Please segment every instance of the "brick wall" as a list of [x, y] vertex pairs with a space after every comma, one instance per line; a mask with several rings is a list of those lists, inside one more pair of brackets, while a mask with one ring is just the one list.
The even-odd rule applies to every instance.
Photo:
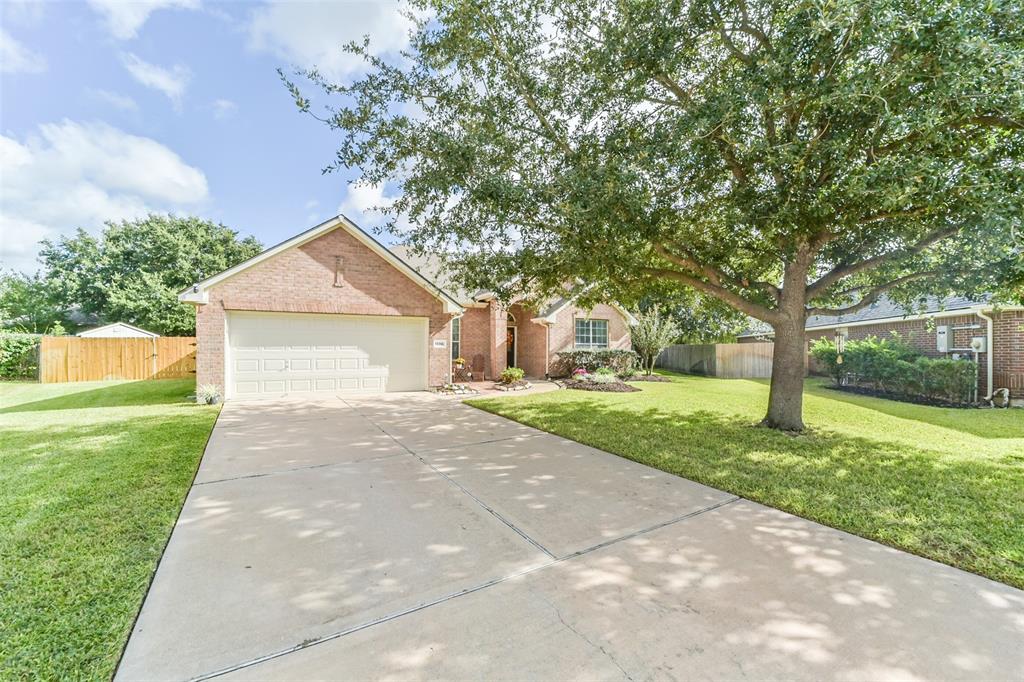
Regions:
[[467, 308], [462, 318], [461, 325], [461, 354], [473, 371], [477, 371], [477, 360], [483, 372], [489, 377], [490, 348], [489, 308], [485, 307], [478, 308]]
[[[278, 312], [336, 313], [391, 316], [415, 316], [428, 318], [428, 377], [431, 385], [444, 382], [450, 370], [450, 347], [433, 348], [432, 339], [449, 340], [449, 314], [445, 313], [441, 302], [359, 241], [342, 227], [301, 246], [289, 249], [212, 287], [209, 292], [209, 303], [197, 307], [197, 381], [225, 387], [224, 356], [226, 311], [237, 310]], [[335, 287], [335, 263], [338, 256], [342, 258], [343, 286]]]
[[997, 388], [1009, 388], [1014, 397], [1024, 397], [1024, 309], [1013, 311], [1003, 311], [990, 315], [993, 319], [994, 383]]
[[519, 304], [515, 304], [508, 309], [515, 318], [517, 331], [516, 347], [517, 365], [530, 377], [544, 377], [547, 372], [547, 340], [548, 330], [546, 325], [530, 321], [538, 314], [533, 310], [528, 309]]
[[[556, 351], [573, 347], [575, 335], [575, 317], [587, 317], [587, 311], [572, 305], [560, 311], [554, 324], [550, 326], [530, 321], [537, 315], [537, 311], [516, 303], [506, 309], [492, 300], [486, 308], [469, 308], [463, 316], [462, 329], [462, 355], [472, 365], [475, 356], [482, 357], [486, 379], [496, 379], [505, 368], [507, 351], [506, 344], [507, 316], [510, 311], [516, 320], [517, 334], [517, 364], [530, 377], [540, 378], [546, 375], [554, 363]], [[609, 347], [630, 349], [629, 324], [615, 308], [607, 305], [598, 305], [591, 312], [592, 318], [609, 320]]]
[[575, 306], [568, 306], [558, 313], [555, 324], [551, 325], [549, 332], [549, 343], [552, 371], [558, 372], [555, 367], [558, 351], [573, 349], [575, 342], [575, 319], [580, 318], [599, 319], [608, 320], [608, 337], [609, 348], [618, 349], [631, 349], [630, 332], [629, 325], [618, 310], [611, 306], [604, 304], [599, 304], [589, 311]]

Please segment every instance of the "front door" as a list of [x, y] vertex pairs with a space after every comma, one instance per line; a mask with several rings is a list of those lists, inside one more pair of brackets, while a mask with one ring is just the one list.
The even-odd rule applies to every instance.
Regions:
[[516, 327], [507, 327], [507, 331], [506, 346], [507, 350], [506, 365], [508, 367], [516, 367]]

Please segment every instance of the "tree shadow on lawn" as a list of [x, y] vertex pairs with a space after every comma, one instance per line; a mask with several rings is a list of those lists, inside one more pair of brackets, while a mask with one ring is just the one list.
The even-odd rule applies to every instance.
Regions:
[[1024, 438], [1024, 410], [1008, 409], [949, 408], [921, 405], [878, 397], [860, 395], [836, 389], [827, 384], [820, 384], [809, 390], [807, 394], [869, 409], [898, 418], [921, 422], [987, 439], [1014, 438]]
[[565, 403], [523, 404], [507, 412], [528, 424], [728, 492], [1024, 588], [1024, 466], [1014, 457], [973, 457], [968, 453], [949, 454], [921, 445], [916, 448], [879, 439], [841, 435], [822, 430], [794, 436], [755, 426], [743, 419], [706, 411], [676, 413], [654, 409], [639, 412], [590, 399]]
[[[0, 409], [0, 414], [26, 412], [116, 407], [142, 406], [183, 403], [192, 387], [188, 380], [148, 380], [113, 384], [19, 404], [13, 405]], [[169, 381], [178, 381], [182, 383], [182, 391], [167, 391]]]

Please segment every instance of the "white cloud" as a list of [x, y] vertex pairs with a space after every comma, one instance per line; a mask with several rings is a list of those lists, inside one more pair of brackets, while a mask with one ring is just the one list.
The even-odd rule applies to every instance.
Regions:
[[43, 56], [29, 49], [4, 30], [0, 28], [0, 71], [7, 73], [38, 73], [46, 70], [47, 64]]
[[101, 89], [91, 89], [90, 92], [93, 96], [122, 111], [138, 111], [138, 104], [132, 97]]
[[408, 44], [408, 32], [412, 26], [411, 21], [401, 14], [399, 3], [392, 0], [354, 0], [346, 2], [291, 2], [276, 0], [267, 3], [253, 12], [249, 25], [249, 44], [252, 49], [269, 52], [301, 68], [317, 67], [324, 75], [336, 79], [342, 79], [362, 70], [363, 60], [342, 50], [342, 46], [352, 41], [361, 41], [364, 35], [370, 35], [370, 47], [375, 55], [395, 54]]
[[128, 134], [105, 123], [82, 123], [66, 120], [59, 123], [40, 125], [37, 133], [20, 140], [0, 134], [0, 266], [28, 271], [35, 269], [34, 261], [40, 239], [52, 238], [80, 227], [96, 231], [107, 220], [119, 220], [142, 216], [149, 212], [187, 211], [203, 203], [209, 196], [206, 178], [202, 171], [185, 163], [176, 153], [152, 139]]
[[135, 80], [147, 87], [160, 91], [169, 98], [176, 109], [180, 110], [182, 98], [191, 78], [191, 72], [187, 67], [178, 64], [168, 69], [149, 63], [130, 53], [123, 53], [121, 57], [122, 63]]
[[165, 8], [174, 8], [195, 9], [199, 7], [199, 0], [89, 0], [90, 7], [104, 18], [107, 29], [116, 39], [125, 40], [134, 38], [152, 13], [157, 10]]
[[[392, 215], [384, 213], [381, 209], [386, 209], [400, 197], [397, 193], [389, 193], [385, 185], [377, 185], [366, 183], [362, 179], [348, 185], [346, 196], [338, 207], [338, 212], [345, 215], [362, 227], [368, 229], [380, 228]], [[402, 214], [396, 217], [395, 231], [400, 234], [406, 233], [412, 228], [406, 215]]]
[[232, 117], [237, 110], [237, 104], [230, 100], [224, 99], [218, 99], [213, 102], [212, 107], [215, 119], [220, 120]]

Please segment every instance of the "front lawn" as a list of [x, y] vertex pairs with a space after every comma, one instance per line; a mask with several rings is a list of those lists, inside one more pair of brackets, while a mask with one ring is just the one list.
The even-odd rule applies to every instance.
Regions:
[[643, 383], [641, 393], [599, 394], [565, 390], [514, 398], [475, 400], [469, 404], [634, 460], [868, 538], [1024, 588], [1024, 410], [958, 410], [907, 404], [830, 390], [819, 380], [809, 380], [805, 390], [805, 420], [812, 431], [797, 437], [754, 426], [767, 408], [768, 383], [673, 375], [671, 383]]
[[184, 499], [219, 409], [184, 402], [195, 386], [192, 380], [56, 384], [0, 383], [0, 679], [109, 679], [159, 558]]

